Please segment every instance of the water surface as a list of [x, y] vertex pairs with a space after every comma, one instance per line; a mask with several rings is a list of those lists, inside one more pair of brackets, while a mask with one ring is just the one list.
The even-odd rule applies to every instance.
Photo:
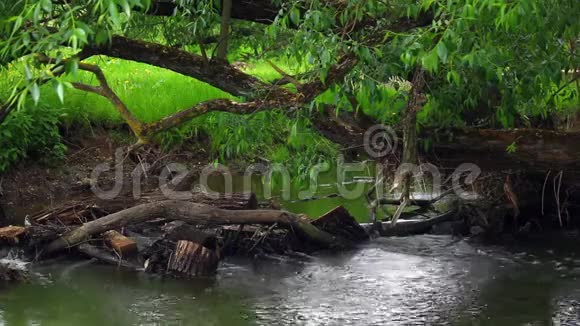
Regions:
[[546, 249], [521, 251], [475, 245], [445, 236], [415, 236], [404, 238], [377, 239], [356, 250], [337, 254], [320, 254], [307, 261], [254, 261], [247, 259], [229, 259], [222, 263], [216, 278], [190, 281], [171, 280], [119, 270], [112, 267], [86, 262], [64, 263], [36, 269], [36, 281], [29, 284], [5, 287], [0, 292], [0, 322], [10, 325], [316, 325], [580, 325], [580, 258], [570, 252], [556, 252]]

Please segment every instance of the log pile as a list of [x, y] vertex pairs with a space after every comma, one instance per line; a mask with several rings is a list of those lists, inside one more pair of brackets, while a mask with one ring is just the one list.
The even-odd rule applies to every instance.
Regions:
[[338, 207], [312, 223], [308, 217], [277, 209], [258, 209], [255, 194], [236, 194], [214, 198], [197, 194], [187, 201], [166, 200], [154, 194], [127, 208], [115, 207], [115, 203], [104, 208], [92, 201], [69, 203], [65, 206], [35, 214], [30, 220], [31, 225], [24, 227], [8, 227], [0, 229], [0, 240], [11, 246], [19, 246], [27, 252], [31, 259], [40, 260], [57, 256], [75, 254], [124, 268], [179, 277], [191, 277], [210, 276], [216, 273], [220, 259], [228, 255], [247, 255], [253, 257], [266, 257], [270, 255], [296, 255], [300, 252], [308, 254], [321, 249], [341, 249], [351, 247], [369, 238], [364, 230], [343, 207]]
[[[206, 277], [216, 273], [220, 261], [224, 256], [243, 255], [256, 258], [285, 257], [303, 257], [322, 249], [340, 250], [350, 248], [369, 239], [368, 226], [361, 226], [342, 205], [315, 219], [278, 209], [256, 209], [257, 203], [253, 194], [236, 194], [228, 197], [221, 196], [212, 203], [206, 196], [194, 196], [199, 202], [191, 200], [167, 200], [153, 195], [129, 208], [100, 207], [95, 202], [77, 203], [36, 214], [31, 221], [32, 225], [24, 227], [9, 227], [0, 229], [0, 239], [13, 246], [19, 246], [27, 252], [31, 259], [40, 260], [61, 255], [78, 255], [123, 268], [177, 277]], [[448, 217], [444, 216], [427, 220], [403, 222], [387, 227], [391, 235], [414, 233], [427, 230], [434, 224]]]

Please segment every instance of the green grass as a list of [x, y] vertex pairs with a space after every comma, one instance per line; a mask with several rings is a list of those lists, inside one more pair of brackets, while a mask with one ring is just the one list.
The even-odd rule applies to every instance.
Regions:
[[[116, 59], [101, 58], [93, 59], [103, 70], [111, 87], [124, 102], [135, 116], [142, 121], [149, 122], [157, 120], [205, 101], [217, 98], [232, 98], [228, 94], [205, 83], [170, 71], [143, 64]], [[63, 105], [48, 87], [43, 102], [54, 107], [62, 106], [67, 115], [70, 122], [75, 123], [86, 121], [93, 123], [106, 122], [122, 122], [119, 114], [107, 100], [95, 94], [88, 93], [74, 89], [68, 89]], [[85, 72], [79, 72], [79, 79], [86, 83], [94, 83], [93, 76]]]
[[[212, 156], [221, 161], [234, 160], [252, 161], [258, 157], [289, 164], [296, 171], [303, 170], [303, 166], [314, 164], [337, 152], [336, 146], [313, 131], [305, 119], [289, 119], [282, 111], [274, 110], [245, 116], [236, 115], [220, 112], [210, 113], [161, 134], [157, 140], [166, 148], [173, 148], [185, 145], [200, 132], [210, 136]], [[205, 101], [218, 98], [235, 98], [229, 94], [200, 81], [163, 69], [143, 64], [117, 59], [99, 57], [89, 60], [101, 67], [111, 87], [125, 103], [133, 114], [142, 121], [149, 122], [157, 120]], [[61, 122], [68, 126], [94, 127], [99, 126], [113, 127], [124, 123], [119, 114], [106, 99], [98, 95], [81, 91], [71, 88], [66, 88], [64, 103], [61, 103], [51, 86], [47, 85], [41, 88], [41, 106], [51, 108], [61, 113]], [[0, 72], [0, 99], [6, 99], [12, 86], [18, 80], [23, 78], [22, 67], [14, 66]], [[246, 68], [247, 72], [267, 81], [281, 77], [267, 62], [252, 63]], [[67, 77], [66, 81], [77, 81], [97, 85], [94, 76], [85, 72], [79, 71], [76, 77]], [[292, 74], [284, 62], [280, 60], [275, 64]]]

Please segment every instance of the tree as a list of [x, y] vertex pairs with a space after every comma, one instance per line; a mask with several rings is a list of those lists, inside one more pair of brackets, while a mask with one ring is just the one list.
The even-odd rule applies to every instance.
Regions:
[[[333, 105], [338, 109], [358, 113], [356, 94], [366, 93], [372, 103], [381, 103], [383, 86], [394, 76], [413, 81], [418, 70], [427, 82], [424, 88], [413, 83], [412, 91], [402, 88], [395, 96], [411, 101], [406, 112], [398, 115], [408, 121], [406, 147], [416, 145], [412, 130], [415, 125], [458, 126], [472, 123], [465, 115], [474, 109], [486, 111], [480, 117], [491, 127], [510, 127], [523, 116], [546, 115], [555, 110], [555, 101], [562, 86], [570, 82], [563, 79], [562, 71], [579, 67], [579, 57], [574, 53], [580, 28], [576, 22], [577, 1], [524, 0], [416, 1], [322, 1], [313, 0], [279, 1], [257, 0], [231, 3], [231, 14], [227, 8], [230, 1], [224, 1], [223, 8], [210, 1], [91, 0], [2, 1], [0, 63], [6, 64], [15, 60], [23, 61], [26, 78], [14, 90], [0, 112], [0, 122], [14, 109], [23, 106], [27, 100], [40, 101], [40, 84], [52, 83], [55, 92], [62, 98], [68, 86], [105, 96], [121, 114], [141, 143], [150, 142], [153, 135], [211, 111], [224, 111], [239, 114], [248, 114], [276, 108], [294, 110], [312, 108], [320, 95], [332, 87], [337, 95]], [[154, 65], [203, 81], [243, 100], [218, 99], [199, 104], [152, 123], [145, 123], [136, 119], [107, 83], [106, 77], [98, 66], [83, 61], [95, 55], [105, 55]], [[284, 55], [298, 64], [310, 68], [305, 73], [269, 84], [220, 60], [212, 60], [215, 51], [223, 60], [229, 24], [219, 16], [251, 22], [251, 33], [264, 36], [252, 39], [262, 58]], [[187, 51], [160, 41], [154, 42], [129, 37], [142, 23], [154, 19], [165, 19], [164, 31], [180, 31], [171, 34], [183, 44], [199, 43], [201, 53]], [[74, 74], [80, 69], [97, 76], [98, 85], [65, 82], [61, 76]], [[205, 51], [206, 41], [222, 22], [222, 34], [214, 51]], [[381, 120], [380, 109], [366, 114]], [[283, 84], [290, 81], [294, 88]]]

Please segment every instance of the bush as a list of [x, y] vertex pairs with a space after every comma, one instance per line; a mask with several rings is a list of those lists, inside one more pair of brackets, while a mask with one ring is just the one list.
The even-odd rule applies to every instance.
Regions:
[[62, 142], [61, 136], [59, 131], [60, 117], [60, 111], [43, 107], [28, 107], [11, 113], [0, 128], [0, 173], [5, 171], [16, 163], [25, 158], [35, 159], [45, 164], [50, 163], [64, 158], [66, 147]]

